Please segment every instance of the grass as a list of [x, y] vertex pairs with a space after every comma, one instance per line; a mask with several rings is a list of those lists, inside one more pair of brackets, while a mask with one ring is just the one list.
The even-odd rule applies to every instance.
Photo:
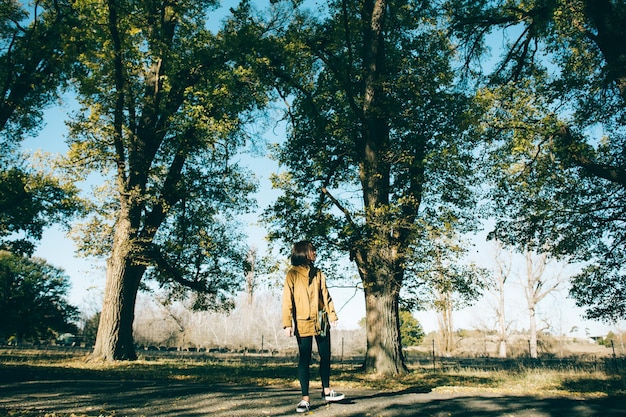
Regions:
[[[87, 355], [61, 351], [42, 352], [23, 350], [0, 350], [0, 383], [36, 380], [134, 380], [187, 381], [191, 383], [224, 384], [246, 384], [264, 386], [297, 386], [295, 375], [295, 361], [289, 358], [220, 356], [205, 356], [150, 359], [146, 358], [131, 362], [111, 363], [96, 363], [87, 361]], [[615, 396], [619, 397], [626, 396], [626, 383], [623, 372], [585, 371], [572, 368], [565, 369], [519, 368], [511, 370], [485, 370], [466, 367], [452, 367], [448, 369], [435, 369], [418, 366], [411, 367], [409, 373], [400, 377], [389, 378], [363, 373], [357, 364], [342, 363], [334, 365], [333, 384], [342, 389], [369, 389], [392, 392], [434, 392], [470, 395], [513, 395], [543, 397], [555, 397], [594, 398]], [[24, 411], [0, 409], [0, 416], [23, 417], [43, 416]], [[45, 417], [82, 417], [79, 415], [46, 415]]]

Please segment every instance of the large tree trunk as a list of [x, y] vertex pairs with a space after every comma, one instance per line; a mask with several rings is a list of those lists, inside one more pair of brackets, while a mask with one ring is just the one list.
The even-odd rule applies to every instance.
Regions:
[[134, 318], [136, 298], [140, 281], [145, 270], [145, 266], [136, 264], [133, 257], [133, 248], [137, 249], [134, 244], [129, 221], [121, 216], [116, 228], [112, 252], [107, 262], [106, 282], [102, 309], [95, 346], [92, 355], [92, 359], [105, 361], [122, 360], [136, 360], [132, 330]]
[[376, 291], [366, 288], [365, 293], [367, 329], [367, 348], [365, 362], [365, 371], [371, 373], [378, 373], [388, 375], [398, 375], [406, 372], [401, 344], [398, 306], [399, 296], [398, 291], [392, 291], [388, 288], [382, 288]]
[[365, 363], [365, 372], [392, 375], [406, 373], [401, 343], [399, 312], [399, 294], [404, 272], [399, 258], [398, 243], [398, 231], [388, 217], [390, 177], [390, 165], [388, 160], [389, 138], [388, 120], [385, 111], [385, 90], [381, 79], [385, 72], [384, 28], [386, 0], [365, 0], [362, 11], [364, 82], [362, 111], [363, 115], [362, 135], [355, 145], [359, 161], [359, 173], [366, 215], [366, 227], [369, 231], [360, 243], [361, 247], [355, 251], [356, 261], [365, 290], [367, 329], [367, 349]]
[[376, 373], [386, 375], [398, 375], [406, 373], [407, 369], [405, 365], [401, 342], [399, 311], [399, 295], [402, 283], [403, 270], [397, 266], [401, 264], [394, 249], [390, 251], [388, 247], [374, 247], [367, 251], [359, 251], [356, 255], [356, 260], [361, 278], [364, 284], [366, 311], [366, 324], [367, 348], [364, 366], [367, 373]]

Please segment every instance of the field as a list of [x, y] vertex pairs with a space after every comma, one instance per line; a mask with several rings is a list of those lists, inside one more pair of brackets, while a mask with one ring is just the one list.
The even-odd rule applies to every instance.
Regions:
[[[455, 397], [461, 396], [480, 397], [509, 396], [523, 398], [563, 398], [590, 401], [602, 399], [619, 399], [621, 404], [626, 396], [626, 384], [624, 380], [625, 362], [623, 358], [602, 358], [583, 360], [574, 358], [541, 360], [500, 360], [492, 358], [436, 358], [434, 365], [428, 358], [409, 358], [409, 372], [400, 378], [382, 378], [364, 374], [360, 369], [360, 358], [350, 358], [334, 364], [333, 385], [345, 392], [416, 393]], [[216, 387], [220, 386], [285, 387], [294, 392], [298, 391], [295, 376], [295, 358], [287, 356], [195, 353], [189, 352], [149, 352], [137, 361], [111, 364], [97, 363], [88, 361], [88, 351], [77, 349], [58, 349], [36, 350], [3, 348], [0, 352], [0, 392], [13, 392], [5, 388], [25, 387], [28, 382], [54, 381], [61, 385], [78, 381], [101, 386], [122, 381], [135, 384], [160, 384], [166, 386], [190, 386]], [[11, 400], [3, 394], [0, 398], [0, 415], [26, 417], [81, 417], [85, 416], [116, 417], [125, 416], [115, 409], [100, 410], [95, 414], [78, 410], [69, 413], [53, 411], [60, 408], [54, 403], [48, 409], [39, 402], [36, 406]], [[23, 398], [31, 398], [38, 393], [30, 392]]]

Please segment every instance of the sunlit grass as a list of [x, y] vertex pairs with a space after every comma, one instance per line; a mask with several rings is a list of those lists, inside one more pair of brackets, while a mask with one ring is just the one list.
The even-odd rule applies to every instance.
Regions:
[[[17, 350], [0, 350], [0, 382], [5, 383], [20, 381], [53, 379], [58, 380], [124, 380], [131, 381], [152, 380], [220, 384], [245, 384], [263, 386], [288, 386], [297, 387], [295, 358], [275, 358], [268, 356], [216, 356], [202, 355], [152, 359], [142, 358], [136, 361], [109, 363], [88, 361], [88, 355], [65, 352], [44, 352]], [[511, 370], [488, 370], [464, 368], [437, 369], [413, 366], [406, 375], [391, 378], [363, 373], [357, 363], [335, 363], [333, 370], [333, 384], [343, 390], [357, 389], [393, 392], [432, 392], [471, 395], [520, 395], [542, 397], [559, 397], [592, 398], [626, 395], [626, 385], [622, 372], [587, 371], [572, 369], [560, 370], [522, 367]], [[0, 410], [0, 416], [31, 417], [72, 417], [52, 414], [46, 416], [15, 410]], [[105, 411], [102, 417], [110, 417]]]
[[458, 393], [462, 392], [467, 394], [496, 393], [502, 395], [527, 395], [541, 397], [566, 397], [589, 398], [610, 396], [614, 395], [621, 396], [626, 395], [626, 388], [622, 376], [616, 375], [611, 375], [598, 371], [590, 372], [566, 370], [554, 370], [531, 369], [513, 372], [507, 371], [453, 371], [441, 374], [430, 381], [433, 387], [433, 391], [444, 393]]
[[350, 388], [370, 388], [380, 390], [422, 392], [428, 392], [476, 394], [526, 395], [547, 397], [556, 396], [587, 398], [609, 396], [626, 396], [626, 383], [622, 375], [610, 375], [600, 371], [591, 372], [570, 370], [536, 369], [516, 370], [512, 371], [498, 370], [487, 371], [475, 369], [459, 369], [437, 370], [414, 368], [406, 376], [391, 378], [378, 377], [356, 372], [344, 372], [333, 376], [333, 379]]

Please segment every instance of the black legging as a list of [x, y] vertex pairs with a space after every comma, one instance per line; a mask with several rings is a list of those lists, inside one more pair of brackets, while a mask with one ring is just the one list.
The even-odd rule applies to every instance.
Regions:
[[[312, 346], [313, 336], [301, 337], [296, 335], [299, 349], [298, 377], [301, 388], [302, 396], [309, 396], [310, 366], [312, 350]], [[331, 347], [330, 332], [326, 332], [326, 336], [315, 336], [317, 346], [320, 359], [320, 376], [323, 388], [329, 388]]]

